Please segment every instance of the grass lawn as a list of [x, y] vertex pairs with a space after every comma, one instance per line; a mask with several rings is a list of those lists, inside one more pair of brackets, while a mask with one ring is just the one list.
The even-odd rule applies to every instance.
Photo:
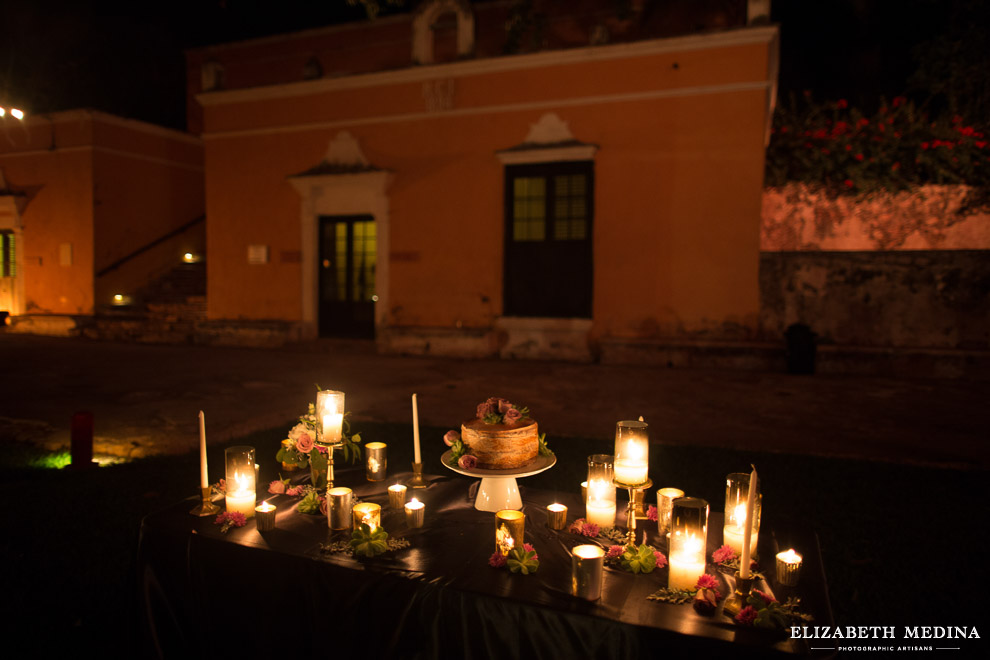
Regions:
[[[709, 501], [714, 511], [723, 509], [725, 474], [757, 465], [762, 480], [764, 528], [793, 521], [812, 522], [819, 536], [837, 625], [978, 625], [977, 594], [987, 582], [988, 571], [978, 554], [987, 543], [985, 492], [988, 473], [792, 455], [653, 445], [650, 475], [656, 487], [675, 486]], [[133, 656], [140, 645], [135, 560], [140, 520], [146, 514], [197, 493], [198, 454], [155, 458], [83, 471], [55, 467], [61, 462], [31, 446], [6, 443], [0, 455], [3, 536], [0, 542], [4, 595], [1, 615], [8, 643], [44, 657], [58, 651], [100, 650], [106, 655]], [[586, 472], [585, 458], [591, 453], [612, 453], [610, 440], [550, 437], [549, 442], [559, 461], [552, 470], [520, 481], [522, 487], [577, 492]], [[365, 441], [378, 440], [388, 443], [390, 472], [406, 471], [413, 457], [409, 425], [356, 423]], [[274, 454], [291, 423], [229, 443], [256, 446], [264, 483], [278, 476]], [[428, 473], [445, 474], [438, 457], [446, 448], [440, 440], [445, 428], [422, 429], [424, 466]], [[209, 448], [212, 481], [223, 475], [223, 447]]]

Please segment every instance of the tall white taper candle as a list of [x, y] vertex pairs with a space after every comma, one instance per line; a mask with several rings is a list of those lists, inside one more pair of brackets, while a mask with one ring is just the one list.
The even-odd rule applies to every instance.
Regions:
[[201, 488], [205, 488], [209, 486], [206, 448], [205, 425], [205, 418], [202, 409], [199, 413], [200, 451], [201, 484]]
[[752, 522], [755, 511], [755, 503], [757, 483], [757, 473], [753, 465], [750, 477], [749, 489], [746, 507], [745, 530], [744, 529], [742, 551], [740, 561], [740, 577], [745, 578], [750, 578], [751, 549], [752, 531], [753, 526]]
[[413, 432], [414, 436], [414, 463], [421, 464], [420, 440], [419, 435], [418, 414], [417, 395], [413, 392], [412, 397]]

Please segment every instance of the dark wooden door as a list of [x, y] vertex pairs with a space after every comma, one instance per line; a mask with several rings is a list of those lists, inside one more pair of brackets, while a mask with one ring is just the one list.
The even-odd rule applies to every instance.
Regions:
[[592, 161], [579, 161], [506, 166], [505, 210], [504, 314], [508, 316], [590, 318], [592, 313], [593, 266], [592, 233], [594, 183]]
[[375, 286], [377, 237], [375, 221], [368, 215], [355, 216], [321, 216], [319, 224], [319, 334], [324, 337], [374, 338], [374, 310], [377, 299]]

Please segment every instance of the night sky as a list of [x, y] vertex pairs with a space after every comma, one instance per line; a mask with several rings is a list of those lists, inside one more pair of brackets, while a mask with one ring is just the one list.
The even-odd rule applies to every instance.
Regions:
[[[36, 114], [85, 107], [177, 128], [185, 128], [183, 49], [322, 26], [365, 17], [363, 8], [349, 6], [345, 0], [264, 2], [257, 0], [175, 0], [168, 2], [68, 2], [64, 0], [0, 0], [0, 99]], [[990, 17], [989, 3], [971, 0], [773, 0], [772, 19], [781, 26], [782, 48], [780, 87], [782, 99], [809, 89], [818, 100], [845, 98], [867, 109], [879, 100], [907, 92], [921, 98], [928, 94], [910, 78], [922, 61], [938, 76], [939, 64], [932, 61], [932, 44], [941, 35], [942, 43], [963, 44], [955, 57], [967, 60], [966, 47], [982, 52]]]

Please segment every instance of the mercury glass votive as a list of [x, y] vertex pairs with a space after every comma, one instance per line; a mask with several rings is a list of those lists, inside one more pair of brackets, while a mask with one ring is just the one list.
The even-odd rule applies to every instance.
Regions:
[[256, 477], [255, 448], [247, 446], [234, 446], [225, 450], [226, 471], [225, 481], [226, 485], [225, 500], [226, 510], [231, 513], [238, 512], [244, 514], [246, 518], [251, 518], [255, 515], [256, 499]]
[[582, 502], [587, 503], [587, 490], [588, 482], [584, 480], [581, 484], [581, 491], [582, 495], [581, 496]]
[[267, 502], [261, 502], [263, 503], [255, 507], [255, 515], [258, 532], [272, 531], [275, 527], [277, 507]]
[[615, 481], [620, 485], [626, 487], [634, 487], [644, 485], [648, 480], [648, 457], [649, 453], [648, 426], [644, 421], [626, 420], [617, 423], [615, 439], [614, 474]]
[[668, 487], [659, 489], [657, 495], [658, 531], [662, 540], [669, 533], [673, 500], [685, 495], [684, 491], [676, 488]]
[[362, 524], [368, 524], [373, 532], [380, 524], [381, 507], [378, 503], [365, 502], [361, 502], [352, 506], [352, 519], [355, 530]]
[[495, 529], [495, 547], [503, 556], [507, 556], [514, 547], [522, 547], [524, 543], [525, 514], [518, 510], [506, 509], [496, 512]]
[[423, 527], [425, 515], [425, 504], [414, 497], [409, 502], [404, 505], [407, 526], [411, 528], [418, 528]]
[[588, 481], [586, 505], [586, 521], [598, 525], [603, 528], [610, 528], [615, 526], [616, 502], [616, 489], [614, 483], [613, 456], [599, 454], [588, 457]]
[[803, 557], [792, 549], [776, 554], [776, 574], [778, 584], [785, 586], [795, 586], [798, 584]]
[[601, 596], [603, 583], [605, 550], [599, 546], [590, 544], [576, 546], [572, 551], [571, 594], [577, 597], [591, 601], [598, 600]]
[[366, 473], [367, 480], [373, 482], [379, 482], [385, 480], [386, 476], [387, 463], [386, 444], [381, 442], [373, 442], [365, 444]]
[[[741, 555], [746, 524], [746, 508], [749, 490], [750, 474], [746, 473], [732, 473], [726, 476], [726, 493], [724, 515], [723, 542], [731, 547], [737, 555]], [[755, 556], [758, 543], [761, 514], [761, 495], [759, 491], [759, 483], [757, 483], [756, 497], [752, 525], [751, 546], [751, 553]]]
[[352, 525], [352, 513], [353, 493], [351, 489], [346, 487], [336, 487], [327, 490], [328, 504], [328, 525], [331, 530], [341, 530], [350, 529]]
[[693, 589], [700, 575], [705, 573], [706, 563], [707, 526], [709, 504], [701, 498], [681, 497], [673, 501], [671, 519], [671, 532], [669, 550], [669, 579], [668, 588], [673, 589]]
[[403, 484], [394, 484], [388, 487], [389, 507], [393, 509], [402, 509], [404, 505], [407, 491], [407, 486]]
[[548, 526], [552, 529], [556, 530], [563, 529], [566, 523], [567, 512], [567, 508], [564, 504], [554, 503], [547, 506], [548, 518]]
[[336, 445], [342, 442], [342, 429], [344, 412], [345, 396], [344, 392], [329, 390], [318, 391], [315, 409], [318, 421], [316, 442], [325, 446]]

